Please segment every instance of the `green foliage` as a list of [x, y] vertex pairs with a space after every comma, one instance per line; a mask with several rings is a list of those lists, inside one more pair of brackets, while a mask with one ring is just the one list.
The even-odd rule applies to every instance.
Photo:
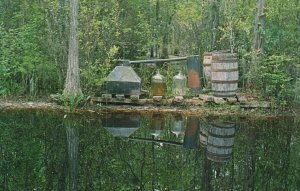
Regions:
[[[1, 35], [0, 40], [0, 70], [3, 75], [0, 76], [0, 86], [5, 90], [5, 94], [11, 94], [15, 95], [22, 94], [29, 94], [33, 96], [40, 92], [48, 92], [58, 88], [56, 83], [57, 75], [57, 71], [54, 65], [49, 62], [47, 54], [45, 54], [45, 44], [42, 44], [46, 37], [44, 36], [43, 29], [44, 28], [42, 11], [36, 2], [32, 4], [24, 6], [20, 5], [20, 10], [13, 13], [15, 20], [19, 21], [23, 20], [22, 24], [17, 24], [10, 28], [6, 28], [4, 24], [0, 26], [0, 31]], [[23, 14], [28, 11], [32, 13], [25, 16]]]
[[77, 107], [85, 101], [85, 97], [83, 95], [79, 96], [75, 95], [71, 95], [57, 94], [60, 101], [64, 106], [67, 109], [71, 112], [74, 112]]
[[[156, 57], [167, 57], [171, 55], [184, 55], [199, 54], [202, 58], [203, 52], [224, 49], [229, 49], [239, 54], [240, 87], [262, 91], [266, 97], [273, 97], [279, 100], [289, 101], [292, 96], [291, 90], [298, 88], [293, 84], [296, 80], [291, 68], [299, 62], [300, 32], [299, 1], [289, 1], [271, 0], [267, 3], [265, 28], [261, 31], [263, 35], [263, 54], [260, 66], [253, 70], [253, 52], [252, 48], [256, 7], [256, 1], [234, 0], [214, 0], [205, 1], [191, 0], [187, 1], [145, 0], [119, 1], [91, 0], [80, 0], [78, 33], [79, 41], [79, 58], [82, 90], [87, 94], [94, 94], [99, 92], [99, 88], [103, 83], [107, 75], [116, 64], [115, 60], [122, 58], [132, 60]], [[67, 1], [63, 0], [57, 1], [46, 0], [32, 2], [22, 1], [1, 0], [0, 8], [0, 95], [26, 95], [35, 96], [58, 92], [63, 88], [67, 65], [69, 22], [69, 9]], [[148, 90], [150, 86], [150, 80], [156, 70], [143, 65], [133, 66], [142, 79], [142, 88]], [[171, 66], [160, 66], [162, 74], [166, 75], [168, 87], [168, 95], [171, 95], [171, 78], [176, 70]], [[293, 83], [289, 83], [292, 79]]]
[[295, 85], [294, 93], [295, 97], [295, 101], [297, 105], [300, 105], [300, 78], [298, 77], [296, 82]]
[[263, 61], [262, 65], [260, 68], [261, 75], [261, 79], [263, 84], [264, 91], [264, 95], [268, 97], [269, 96], [274, 96], [277, 100], [278, 101], [284, 105], [285, 105], [285, 101], [289, 100], [293, 100], [292, 78], [293, 77], [286, 72], [286, 71], [289, 67], [291, 65], [291, 61], [288, 57], [282, 56], [271, 56], [264, 61]]

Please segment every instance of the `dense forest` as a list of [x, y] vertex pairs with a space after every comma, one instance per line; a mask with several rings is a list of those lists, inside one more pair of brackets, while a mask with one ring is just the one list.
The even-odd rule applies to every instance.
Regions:
[[[107, 75], [116, 64], [117, 59], [131, 59], [165, 58], [173, 56], [198, 55], [202, 57], [204, 52], [216, 50], [228, 49], [238, 54], [239, 62], [239, 88], [250, 93], [259, 93], [262, 99], [273, 100], [283, 105], [289, 104], [293, 101], [300, 102], [300, 82], [297, 78], [297, 68], [300, 64], [300, 0], [294, 0], [283, 1], [279, 0], [135, 0], [124, 1], [120, 0], [78, 0], [78, 25], [76, 35], [78, 39], [78, 60], [80, 71], [80, 83], [82, 91], [85, 95], [93, 95], [97, 94]], [[52, 93], [61, 93], [64, 88], [65, 80], [67, 75], [70, 32], [70, 27], [72, 22], [71, 3], [67, 0], [0, 0], [0, 96], [6, 97], [23, 95], [33, 97], [46, 96]], [[144, 88], [149, 86], [149, 76], [154, 74], [155, 69], [142, 65], [134, 65], [135, 69], [142, 79]], [[159, 65], [163, 74], [170, 78], [176, 72], [169, 69], [170, 65]]]

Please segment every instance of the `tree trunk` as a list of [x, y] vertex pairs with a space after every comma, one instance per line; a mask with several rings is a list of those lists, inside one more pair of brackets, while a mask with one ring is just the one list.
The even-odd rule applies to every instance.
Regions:
[[70, 22], [70, 31], [68, 60], [68, 64], [67, 75], [65, 83], [65, 87], [63, 93], [65, 95], [71, 95], [78, 96], [82, 95], [82, 92], [80, 86], [79, 66], [78, 59], [78, 38], [77, 34], [78, 16], [78, 0], [70, 0], [71, 15], [69, 16], [71, 17]]
[[263, 52], [263, 33], [265, 22], [265, 14], [266, 4], [265, 0], [257, 0], [257, 12], [255, 20], [254, 37], [253, 41], [253, 45], [252, 49], [257, 53], [255, 54], [259, 54]]
[[254, 34], [252, 49], [253, 54], [252, 57], [252, 64], [250, 70], [251, 77], [249, 81], [248, 86], [250, 88], [256, 84], [256, 80], [259, 79], [259, 66], [261, 63], [263, 51], [263, 33], [265, 22], [265, 16], [264, 11], [265, 13], [266, 5], [265, 0], [257, 0], [257, 11], [255, 19]]
[[155, 19], [156, 17], [155, 24], [155, 30], [156, 28], [154, 35], [155, 33], [155, 42], [154, 49], [155, 57], [158, 58], [159, 58], [158, 52], [159, 48], [158, 39], [159, 36], [158, 32], [160, 28], [160, 18], [159, 14], [160, 8], [160, 4], [159, 0], [156, 0], [156, 4]]
[[216, 43], [218, 36], [219, 19], [219, 10], [220, 0], [215, 0], [213, 1], [212, 10], [211, 20], [212, 24], [211, 22], [212, 27], [211, 30], [212, 30], [211, 37], [211, 48], [212, 50], [216, 49], [217, 46]]

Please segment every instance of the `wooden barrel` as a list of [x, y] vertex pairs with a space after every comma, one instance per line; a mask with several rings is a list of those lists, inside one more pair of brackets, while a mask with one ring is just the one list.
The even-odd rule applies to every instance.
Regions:
[[211, 66], [212, 56], [212, 52], [205, 52], [203, 55], [203, 70], [206, 82], [207, 87], [210, 88], [211, 84]]
[[231, 158], [233, 149], [235, 130], [235, 125], [231, 123], [212, 123], [208, 131], [207, 148], [207, 158], [215, 162], [228, 162]]
[[234, 53], [212, 52], [211, 71], [211, 79], [213, 95], [219, 97], [232, 97], [236, 95], [236, 93], [238, 86], [238, 66], [237, 55]]

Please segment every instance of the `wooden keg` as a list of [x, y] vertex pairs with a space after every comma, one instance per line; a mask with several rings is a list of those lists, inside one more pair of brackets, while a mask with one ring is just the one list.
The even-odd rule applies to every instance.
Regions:
[[238, 63], [237, 56], [235, 53], [214, 52], [212, 53], [211, 70], [211, 79], [213, 95], [219, 97], [232, 97], [236, 95], [236, 92], [238, 88]]
[[208, 131], [207, 148], [207, 158], [215, 162], [226, 162], [230, 161], [232, 155], [233, 149], [235, 130], [235, 125], [231, 123], [212, 123]]
[[211, 85], [211, 66], [212, 56], [212, 52], [205, 52], [203, 55], [203, 70], [206, 82], [206, 85], [209, 89]]

